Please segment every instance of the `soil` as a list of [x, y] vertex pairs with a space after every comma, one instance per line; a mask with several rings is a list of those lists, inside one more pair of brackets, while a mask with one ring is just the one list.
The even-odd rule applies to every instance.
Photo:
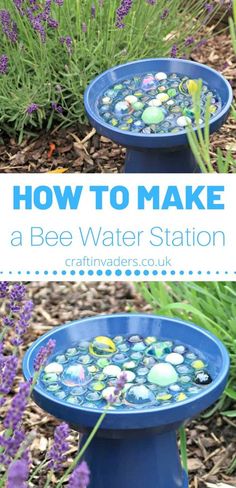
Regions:
[[[121, 172], [124, 162], [125, 150], [104, 137], [99, 136], [91, 127], [78, 125], [65, 129], [54, 128], [49, 134], [43, 131], [34, 138], [26, 138], [20, 146], [15, 139], [4, 136], [0, 140], [0, 172], [8, 173], [17, 172], [36, 172], [45, 173], [53, 171], [57, 172], [82, 173], [114, 173]], [[231, 83], [236, 95], [236, 59], [233, 52], [231, 40], [228, 34], [220, 34], [216, 33], [209, 42], [192, 54], [192, 59], [199, 62], [205, 63], [221, 72]], [[220, 131], [211, 138], [211, 156], [214, 163], [217, 148], [221, 148], [224, 154], [230, 148], [236, 161], [236, 145], [235, 141], [236, 123], [231, 116]]]

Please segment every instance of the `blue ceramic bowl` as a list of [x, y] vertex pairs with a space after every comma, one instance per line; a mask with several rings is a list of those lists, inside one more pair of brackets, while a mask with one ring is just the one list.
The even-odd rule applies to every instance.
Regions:
[[94, 79], [87, 88], [84, 95], [84, 102], [87, 115], [92, 126], [94, 126], [99, 133], [126, 147], [145, 148], [168, 148], [172, 147], [183, 146], [187, 144], [187, 136], [184, 130], [177, 134], [149, 134], [126, 132], [110, 125], [103, 120], [99, 114], [98, 107], [98, 101], [104, 91], [123, 80], [133, 76], [150, 72], [155, 72], [160, 71], [168, 74], [175, 73], [195, 79], [199, 78], [208, 83], [209, 87], [217, 92], [221, 98], [222, 102], [222, 111], [215, 116], [211, 118], [210, 127], [210, 132], [212, 133], [219, 129], [225, 121], [229, 113], [233, 98], [232, 88], [228, 82], [221, 74], [205, 65], [186, 60], [167, 58], [160, 58], [158, 59], [145, 59], [132, 62], [111, 68]]
[[[26, 379], [32, 378], [34, 371], [33, 362], [40, 348], [45, 345], [50, 338], [56, 340], [56, 353], [61, 354], [67, 347], [72, 347], [82, 339], [90, 339], [98, 335], [105, 335], [109, 336], [138, 334], [143, 335], [155, 335], [164, 340], [176, 340], [193, 348], [200, 350], [208, 364], [213, 364], [216, 375], [212, 383], [198, 394], [181, 402], [164, 406], [138, 410], [114, 410], [109, 412], [103, 422], [102, 429], [116, 431], [143, 429], [162, 429], [177, 426], [187, 419], [197, 415], [217, 400], [225, 388], [229, 367], [229, 357], [226, 349], [217, 338], [205, 330], [193, 324], [170, 318], [144, 314], [117, 314], [113, 315], [98, 316], [73, 322], [53, 329], [33, 343], [25, 355], [23, 363], [23, 371]], [[46, 411], [58, 418], [68, 422], [77, 428], [89, 429], [94, 426], [102, 411], [98, 409], [91, 409], [69, 404], [51, 395], [38, 383], [34, 389], [33, 396], [36, 403]]]

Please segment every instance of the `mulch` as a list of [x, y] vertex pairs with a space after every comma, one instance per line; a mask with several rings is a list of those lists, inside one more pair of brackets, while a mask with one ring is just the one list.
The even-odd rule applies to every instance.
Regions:
[[[7, 173], [35, 172], [46, 173], [52, 171], [58, 171], [73, 173], [114, 173], [121, 172], [124, 162], [125, 150], [104, 137], [99, 136], [91, 127], [78, 125], [65, 129], [59, 129], [55, 128], [50, 132], [41, 131], [35, 138], [26, 138], [20, 146], [16, 140], [3, 135], [0, 141], [0, 172]], [[215, 34], [207, 44], [192, 54], [192, 59], [199, 62], [205, 63], [221, 72], [231, 83], [236, 95], [236, 58], [233, 52], [231, 41], [228, 34]], [[231, 116], [220, 131], [211, 138], [211, 151], [212, 161], [215, 161], [217, 148], [221, 148], [224, 154], [230, 148], [236, 160], [236, 144], [235, 140], [236, 122]]]
[[[100, 314], [136, 311], [150, 313], [151, 309], [137, 292], [134, 284], [122, 282], [108, 282], [56, 283], [33, 282], [28, 285], [29, 294], [35, 305], [34, 315], [29, 333], [22, 354], [25, 350], [35, 339], [55, 326], [78, 319]], [[228, 473], [236, 452], [236, 422], [225, 418], [218, 413], [207, 419], [199, 418], [190, 422], [187, 427], [189, 473], [191, 481], [190, 488], [206, 488], [211, 487], [210, 482], [216, 487], [215, 483], [222, 482], [234, 487], [236, 483], [236, 473]], [[27, 432], [31, 429], [37, 432], [37, 436], [31, 446], [32, 459], [35, 466], [42, 460], [52, 442], [53, 430], [57, 423], [53, 417], [47, 414], [31, 402], [24, 421]], [[73, 459], [78, 443], [78, 436], [75, 432], [71, 437], [72, 446], [69, 456], [69, 462]], [[40, 479], [31, 486], [43, 486], [45, 473], [41, 472]], [[18, 380], [22, 379], [20, 370]]]

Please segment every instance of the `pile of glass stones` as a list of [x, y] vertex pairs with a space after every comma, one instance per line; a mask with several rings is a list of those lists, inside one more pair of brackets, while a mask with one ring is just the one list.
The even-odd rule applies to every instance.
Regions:
[[114, 391], [114, 386], [122, 371], [126, 371], [127, 377], [127, 382], [121, 396], [112, 408], [119, 409], [134, 409], [151, 408], [183, 401], [197, 394], [211, 383], [214, 376], [200, 353], [182, 344], [166, 340], [159, 341], [157, 337], [142, 337], [138, 335], [126, 336], [117, 336], [112, 339], [105, 336], [99, 336], [90, 340], [83, 340], [62, 352], [52, 356], [41, 375], [39, 381], [44, 390], [58, 399], [75, 405], [93, 409], [105, 407], [108, 399]]
[[[199, 80], [194, 80], [176, 73], [168, 74], [161, 72], [156, 73], [148, 73], [124, 80], [112, 86], [102, 94], [98, 101], [98, 110], [99, 114], [106, 123], [123, 131], [148, 134], [175, 133], [185, 130], [188, 124], [195, 125], [195, 115], [193, 109], [193, 95], [197, 90]], [[221, 111], [222, 103], [218, 94], [213, 90], [211, 90], [207, 83], [203, 82], [200, 102], [201, 116], [200, 123], [204, 121], [206, 101], [210, 96], [210, 112], [212, 117], [216, 115]]]

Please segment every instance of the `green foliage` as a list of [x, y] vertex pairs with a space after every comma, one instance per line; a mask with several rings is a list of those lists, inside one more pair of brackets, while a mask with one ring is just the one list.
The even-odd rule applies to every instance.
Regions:
[[[145, 299], [152, 307], [156, 313], [173, 317], [178, 317], [184, 320], [191, 321], [213, 333], [222, 341], [229, 351], [231, 363], [229, 382], [225, 392], [226, 396], [231, 400], [236, 401], [236, 282], [176, 282], [163, 283], [161, 282], [140, 283], [136, 286]], [[223, 411], [228, 404], [223, 401], [220, 406]], [[230, 417], [235, 416], [235, 410], [230, 410]], [[229, 415], [227, 411], [223, 415]]]
[[[116, 9], [121, 3], [117, 0], [64, 0], [64, 4], [60, 7], [53, 1], [51, 17], [59, 22], [58, 28], [47, 27], [45, 44], [40, 39], [39, 32], [34, 30], [27, 15], [22, 16], [15, 7], [14, 0], [0, 0], [0, 10], [7, 9], [18, 26], [18, 41], [14, 43], [3, 33], [0, 23], [0, 56], [5, 55], [9, 58], [9, 66], [6, 74], [0, 74], [0, 127], [11, 134], [18, 134], [22, 140], [25, 127], [38, 130], [44, 125], [49, 129], [54, 121], [65, 126], [77, 122], [84, 122], [83, 91], [92, 78], [113, 65], [139, 58], [170, 56], [171, 50], [175, 44], [179, 56], [187, 56], [201, 39], [199, 32], [203, 24], [207, 24], [216, 11], [220, 8], [216, 1], [213, 13], [207, 12], [205, 0], [190, 0], [186, 2], [179, 0], [169, 0], [168, 5], [168, 13], [165, 19], [161, 19], [166, 8], [166, 0], [159, 0], [153, 6], [146, 0], [134, 0], [129, 14], [124, 20], [125, 26], [122, 30], [116, 27]], [[70, 36], [72, 40], [71, 55], [65, 44], [59, 42], [62, 36]], [[33, 103], [37, 104], [39, 108], [31, 114], [27, 114], [27, 108]], [[52, 102], [63, 108], [63, 114], [52, 108]], [[41, 10], [45, 4], [45, 0], [38, 1]], [[23, 5], [30, 6], [29, 0], [24, 0]], [[95, 16], [90, 14], [93, 6], [95, 6]]]

